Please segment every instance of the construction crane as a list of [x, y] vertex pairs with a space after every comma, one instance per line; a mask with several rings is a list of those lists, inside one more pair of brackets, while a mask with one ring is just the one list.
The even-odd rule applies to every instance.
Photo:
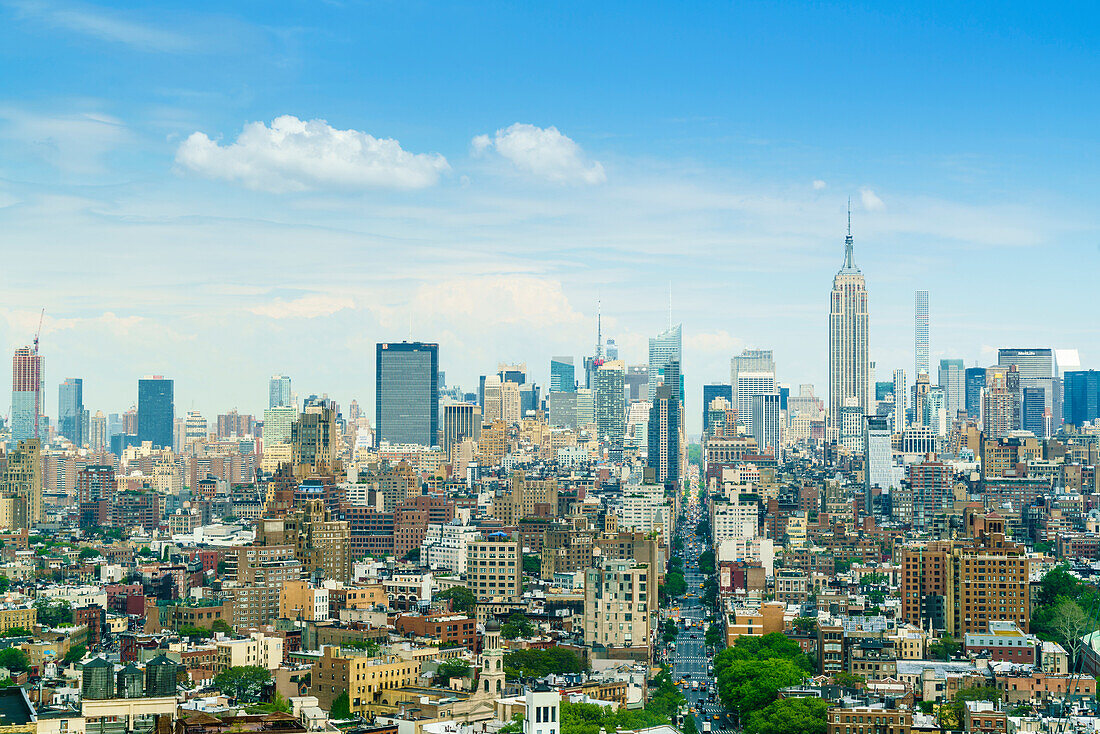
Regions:
[[39, 426], [39, 421], [41, 410], [40, 402], [41, 398], [41, 364], [38, 353], [39, 341], [44, 315], [45, 307], [41, 310], [39, 323], [33, 341], [35, 393], [34, 438], [40, 440], [41, 436]]

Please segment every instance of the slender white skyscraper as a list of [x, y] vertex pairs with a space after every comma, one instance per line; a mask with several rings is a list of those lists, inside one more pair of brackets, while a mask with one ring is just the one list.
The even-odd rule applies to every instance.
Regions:
[[838, 429], [841, 409], [849, 398], [853, 398], [865, 415], [870, 405], [869, 360], [869, 316], [868, 295], [863, 274], [854, 263], [854, 250], [849, 209], [848, 232], [845, 241], [845, 256], [844, 265], [835, 276], [830, 301], [829, 334], [829, 420], [832, 428]]
[[915, 290], [914, 309], [915, 368], [917, 376], [922, 373], [930, 375], [929, 338], [929, 291]]
[[902, 432], [906, 426], [906, 412], [908, 391], [906, 381], [906, 374], [904, 369], [896, 369], [894, 372], [894, 425], [893, 430], [896, 434]]

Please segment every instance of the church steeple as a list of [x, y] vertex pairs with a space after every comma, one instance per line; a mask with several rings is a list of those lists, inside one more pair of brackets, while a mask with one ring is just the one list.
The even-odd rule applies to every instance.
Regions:
[[855, 268], [853, 259], [854, 253], [853, 237], [851, 231], [851, 201], [849, 197], [848, 204], [848, 221], [847, 234], [845, 240], [845, 269], [851, 269]]

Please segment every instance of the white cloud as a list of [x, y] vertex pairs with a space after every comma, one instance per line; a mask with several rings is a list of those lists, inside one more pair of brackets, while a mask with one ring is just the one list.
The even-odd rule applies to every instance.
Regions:
[[351, 298], [321, 294], [312, 294], [291, 300], [286, 300], [278, 298], [271, 302], [249, 309], [252, 313], [274, 319], [284, 319], [293, 318], [310, 319], [329, 316], [341, 310], [355, 308], [355, 303]]
[[883, 200], [870, 189], [864, 188], [860, 190], [861, 200], [864, 209], [868, 211], [880, 211], [885, 210], [886, 206]]
[[498, 130], [492, 138], [488, 135], [477, 135], [471, 142], [475, 154], [480, 154], [492, 148], [519, 169], [556, 183], [600, 184], [606, 182], [606, 175], [601, 162], [589, 160], [579, 145], [555, 127], [541, 128], [530, 124], [516, 123], [505, 129]]
[[826, 181], [819, 179], [817, 179], [812, 182], [812, 188], [815, 190], [822, 190], [826, 188]]
[[278, 193], [327, 188], [344, 188], [353, 189], [374, 187], [404, 189], [424, 188], [436, 184], [441, 174], [450, 169], [446, 159], [438, 154], [414, 154], [403, 149], [397, 140], [377, 137], [357, 130], [339, 130], [318, 119], [303, 121], [288, 114], [275, 119], [269, 127], [260, 121], [247, 124], [234, 143], [222, 146], [201, 132], [194, 132], [177, 149], [176, 162], [183, 167], [209, 178], [237, 181], [250, 188]]

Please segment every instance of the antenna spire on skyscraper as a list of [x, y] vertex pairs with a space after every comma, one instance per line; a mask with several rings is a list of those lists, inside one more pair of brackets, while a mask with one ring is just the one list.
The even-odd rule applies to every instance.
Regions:
[[854, 267], [854, 251], [853, 238], [851, 232], [851, 200], [849, 196], [848, 203], [848, 219], [847, 234], [845, 240], [845, 263], [844, 267], [849, 269]]
[[598, 296], [597, 305], [597, 338], [595, 356], [599, 360], [603, 354], [602, 329], [602, 301]]

